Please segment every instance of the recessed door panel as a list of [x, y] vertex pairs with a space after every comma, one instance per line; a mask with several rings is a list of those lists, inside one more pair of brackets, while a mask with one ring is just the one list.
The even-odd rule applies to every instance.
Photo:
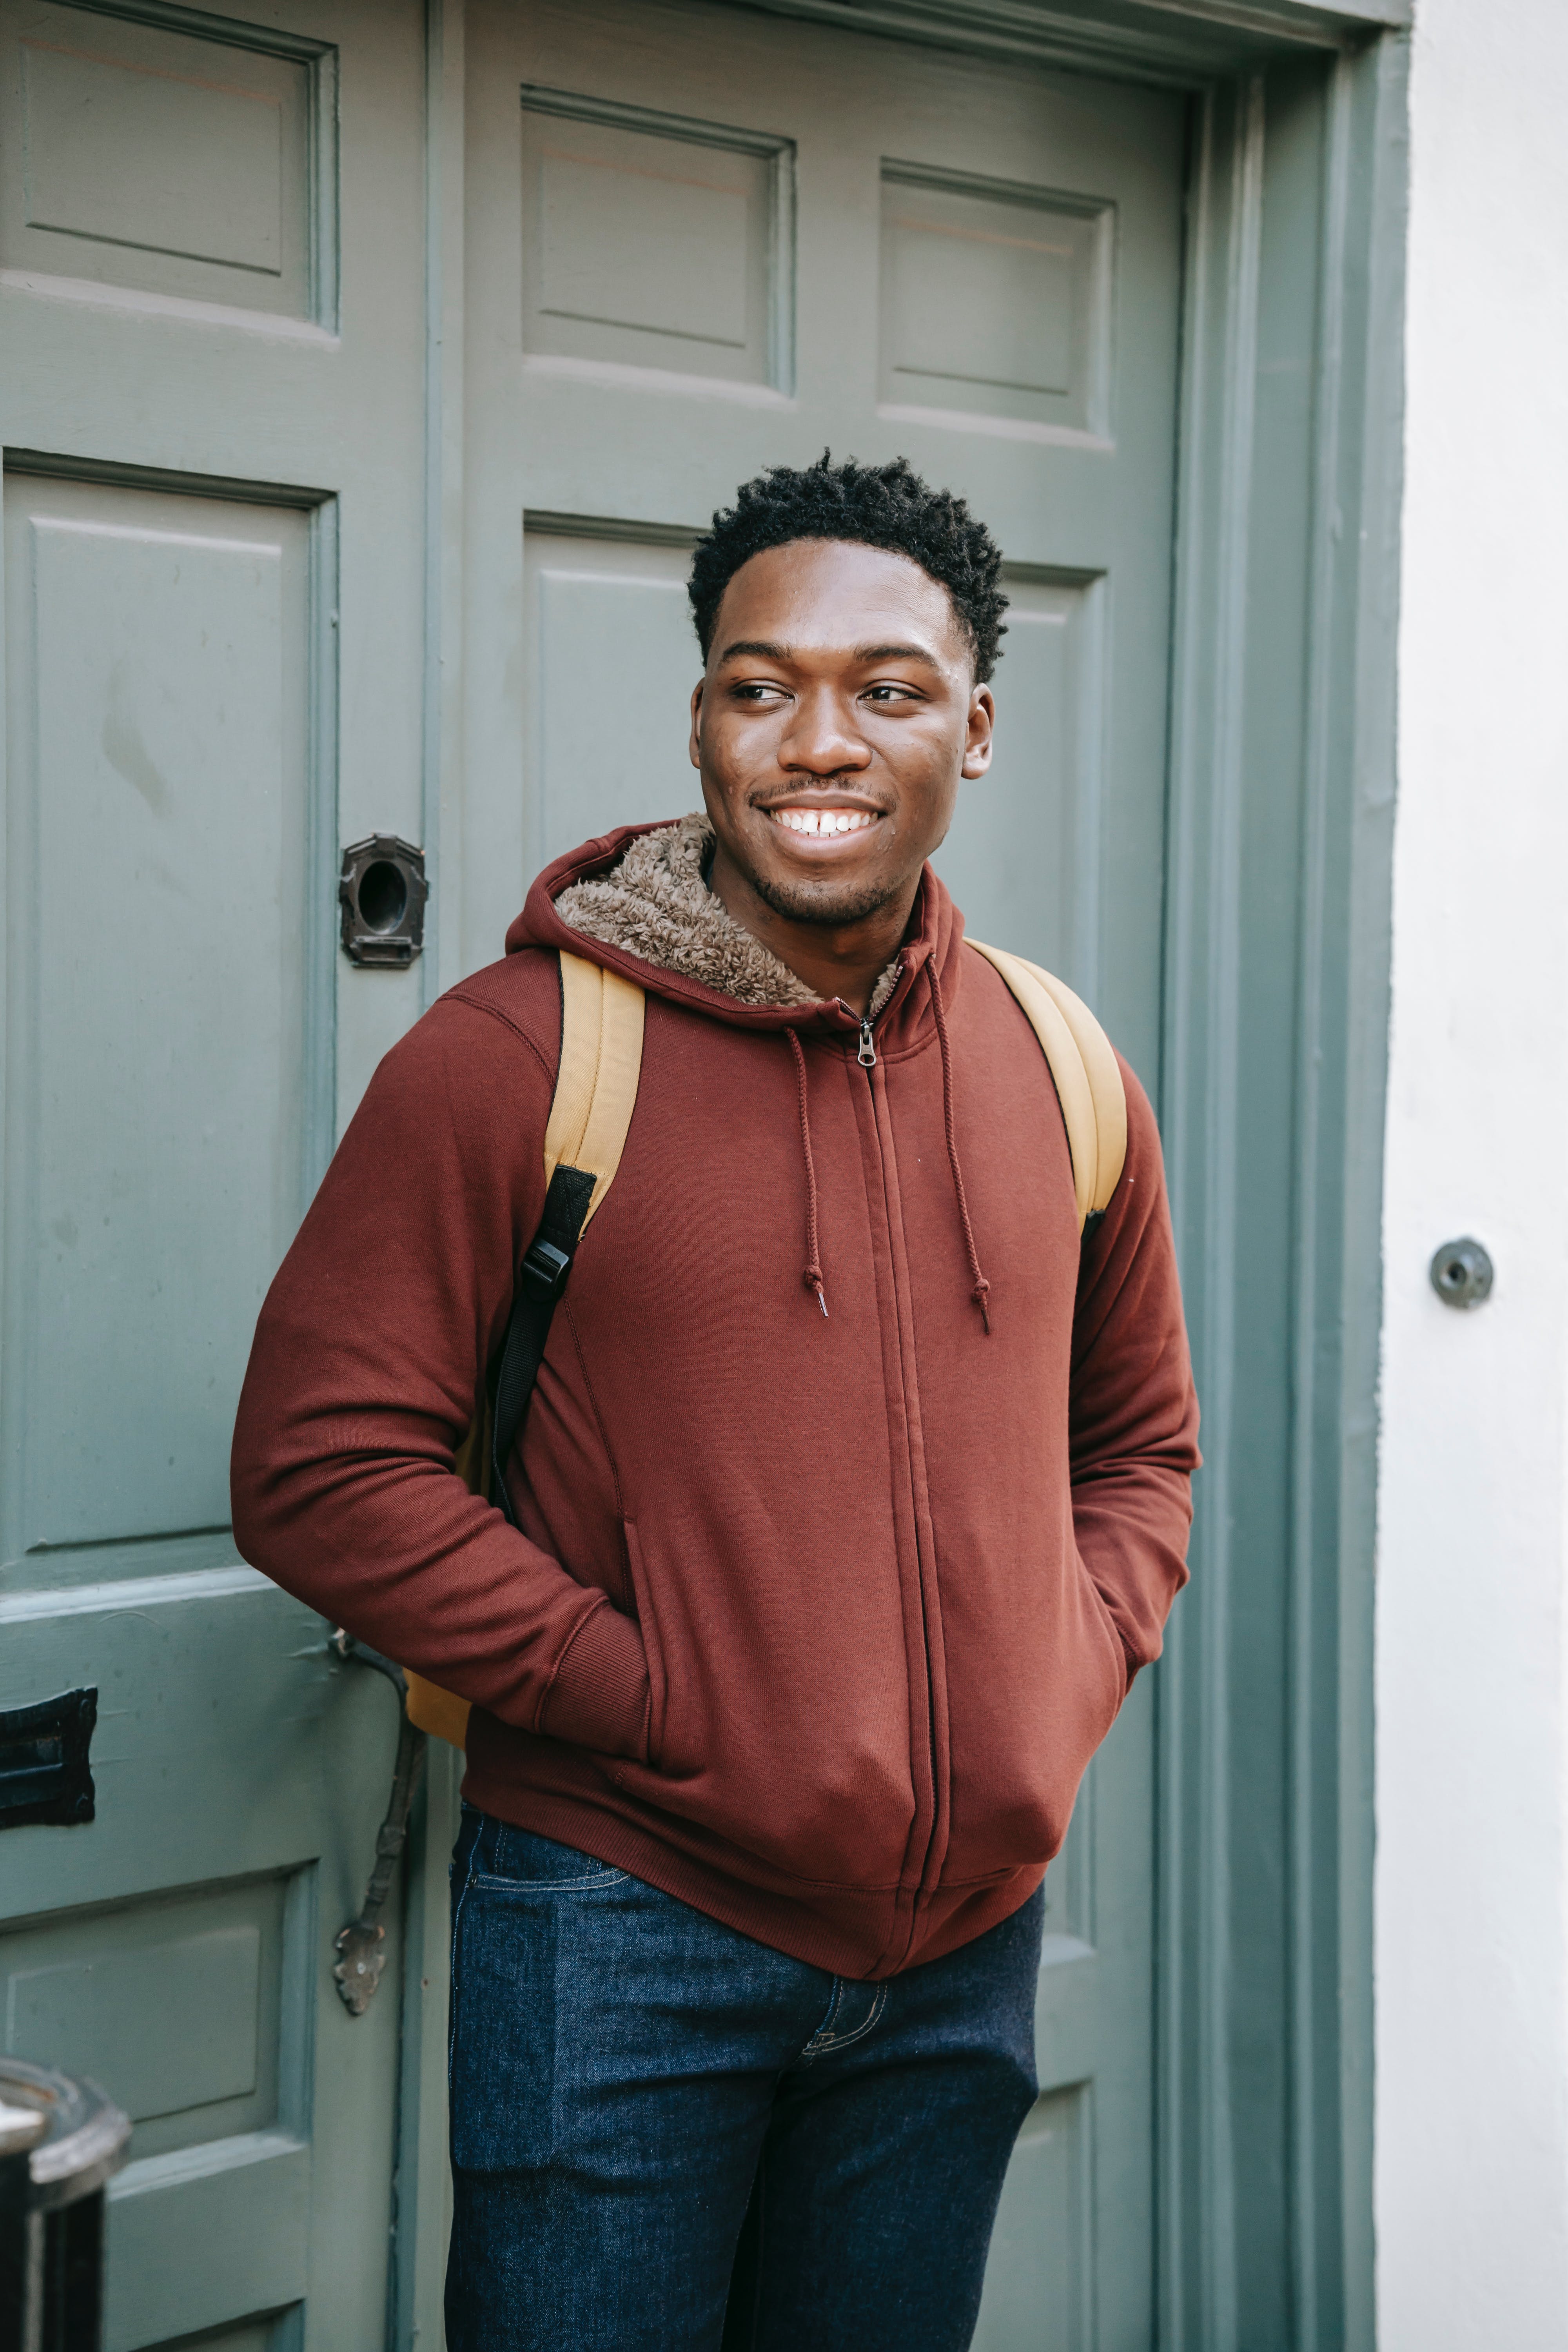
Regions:
[[1094, 2319], [1091, 2207], [1094, 2170], [1092, 2084], [1084, 2083], [1041, 2094], [1022, 2128], [997, 2216], [985, 2303], [975, 2345], [979, 2352], [993, 2345], [1029, 2347], [1031, 2352], [1088, 2352], [1097, 2340]]
[[666, 370], [756, 383], [778, 382], [786, 364], [792, 306], [793, 150], [786, 142], [644, 110], [607, 107], [584, 94], [531, 88], [523, 95], [524, 349], [534, 361], [546, 357]]
[[321, 153], [322, 76], [331, 77], [331, 47], [258, 31], [254, 39], [225, 40], [215, 19], [189, 31], [163, 21], [134, 21], [134, 13], [5, 1], [0, 11], [0, 258], [14, 268], [268, 311], [312, 315], [315, 239], [331, 188], [329, 156]]
[[285, 1881], [269, 1878], [256, 1886], [184, 1897], [158, 1897], [17, 1930], [0, 1938], [5, 2050], [12, 2055], [48, 2053], [96, 2080], [115, 2079], [117, 2099], [137, 2126], [138, 2158], [259, 2127], [277, 2119]]
[[883, 166], [881, 226], [881, 400], [896, 407], [912, 405], [1010, 420], [1061, 433], [1107, 433], [1115, 210], [1092, 197], [939, 173], [890, 162]]
[[1103, 590], [1100, 582], [1073, 583], [1025, 574], [1009, 576], [1005, 656], [996, 683], [998, 719], [993, 763], [985, 777], [962, 783], [952, 827], [933, 862], [962, 908], [973, 935], [1040, 961], [1092, 1000], [1099, 980], [1100, 832], [1104, 797]]
[[531, 718], [529, 800], [536, 813], [538, 861], [541, 865], [612, 826], [679, 814], [700, 804], [700, 784], [687, 758], [684, 736], [689, 698], [701, 668], [685, 585], [689, 552], [683, 547], [640, 543], [635, 538], [576, 537], [558, 530], [526, 533], [526, 625]]
[[6, 500], [13, 971], [13, 1202], [5, 1287], [26, 1395], [8, 1488], [22, 1550], [187, 1532], [226, 1521], [226, 1443], [257, 1309], [303, 1205], [308, 1107], [306, 949], [312, 781], [308, 755], [309, 518], [300, 512], [152, 493], [114, 484], [18, 478]]

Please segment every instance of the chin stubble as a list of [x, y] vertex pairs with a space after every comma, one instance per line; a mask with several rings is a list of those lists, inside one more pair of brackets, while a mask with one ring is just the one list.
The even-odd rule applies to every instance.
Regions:
[[774, 913], [786, 919], [826, 929], [843, 929], [865, 920], [899, 898], [901, 884], [883, 882], [863, 884], [858, 888], [836, 888], [829, 884], [803, 887], [778, 884], [754, 872], [747, 876], [755, 893]]

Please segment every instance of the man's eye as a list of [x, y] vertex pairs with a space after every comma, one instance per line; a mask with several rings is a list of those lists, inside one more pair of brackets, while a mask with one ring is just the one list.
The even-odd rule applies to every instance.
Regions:
[[766, 683], [754, 682], [737, 685], [732, 690], [735, 698], [754, 701], [762, 701], [782, 693], [782, 689]]
[[866, 690], [865, 699], [889, 703], [909, 698], [905, 689], [890, 685], [879, 685]]

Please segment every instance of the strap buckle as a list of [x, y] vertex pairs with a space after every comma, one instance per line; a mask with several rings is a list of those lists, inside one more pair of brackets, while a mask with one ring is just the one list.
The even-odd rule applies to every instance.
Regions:
[[521, 1285], [530, 1297], [542, 1303], [553, 1303], [562, 1292], [572, 1264], [571, 1255], [540, 1236], [536, 1236], [524, 1256], [520, 1274]]

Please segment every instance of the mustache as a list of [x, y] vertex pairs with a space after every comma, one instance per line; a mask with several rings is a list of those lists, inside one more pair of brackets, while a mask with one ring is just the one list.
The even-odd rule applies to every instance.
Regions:
[[[795, 780], [785, 789], [789, 792], [812, 791], [829, 792], [837, 790], [855, 793], [868, 800], [878, 797], [865, 783], [863, 771], [846, 769], [825, 775]], [[748, 796], [748, 807], [763, 813], [777, 803], [778, 786], [759, 787], [755, 793]], [[891, 814], [892, 810], [882, 810], [883, 814]], [[776, 797], [770, 799], [765, 796], [770, 793]]]

